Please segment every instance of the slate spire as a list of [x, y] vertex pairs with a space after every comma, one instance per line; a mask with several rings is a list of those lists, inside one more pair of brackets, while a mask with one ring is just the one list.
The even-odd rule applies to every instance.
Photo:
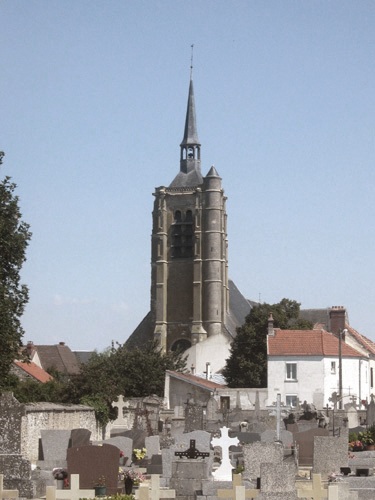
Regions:
[[190, 145], [195, 146], [200, 146], [200, 143], [198, 137], [196, 122], [195, 102], [194, 95], [193, 81], [192, 78], [190, 80], [189, 91], [186, 116], [184, 135], [183, 139], [181, 143], [181, 147]]
[[190, 82], [184, 131], [184, 135], [180, 147], [180, 171], [170, 185], [170, 187], [190, 187], [199, 185], [203, 183], [203, 179], [201, 173], [201, 162], [200, 151], [201, 145], [199, 141], [197, 130], [193, 81], [191, 73], [190, 78]]

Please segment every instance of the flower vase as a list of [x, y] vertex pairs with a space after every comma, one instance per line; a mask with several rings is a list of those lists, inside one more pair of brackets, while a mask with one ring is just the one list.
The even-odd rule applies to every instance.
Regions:
[[124, 481], [125, 490], [125, 494], [129, 495], [132, 494], [133, 487], [134, 481], [130, 477], [126, 477]]
[[119, 460], [119, 464], [120, 466], [124, 466], [125, 464], [125, 457], [120, 457]]
[[106, 486], [95, 486], [94, 488], [95, 492], [95, 496], [98, 497], [107, 495], [106, 494]]
[[64, 479], [56, 479], [56, 489], [61, 490], [64, 488]]

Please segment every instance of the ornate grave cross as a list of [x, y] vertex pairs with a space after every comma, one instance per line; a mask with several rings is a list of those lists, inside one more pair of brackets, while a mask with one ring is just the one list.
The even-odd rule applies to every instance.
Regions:
[[213, 447], [220, 446], [222, 450], [222, 461], [219, 467], [213, 474], [215, 480], [232, 481], [232, 467], [229, 456], [229, 447], [238, 445], [239, 441], [237, 437], [231, 439], [228, 434], [229, 429], [226, 426], [220, 429], [221, 434], [221, 438], [214, 438], [210, 441]]
[[245, 490], [245, 488], [242, 484], [242, 474], [233, 474], [233, 485], [232, 489], [217, 489], [217, 495], [219, 498], [239, 500], [251, 499], [256, 498], [259, 494], [261, 490], [255, 489], [249, 489]]
[[112, 403], [112, 407], [117, 407], [118, 411], [117, 419], [116, 419], [115, 423], [119, 424], [123, 424], [125, 423], [124, 414], [124, 408], [128, 409], [129, 405], [129, 402], [125, 402], [124, 400], [124, 396], [123, 395], [119, 395], [118, 397], [118, 401]]
[[197, 442], [193, 439], [191, 439], [190, 442], [190, 447], [186, 450], [182, 452], [175, 452], [175, 456], [181, 457], [179, 458], [186, 457], [192, 459], [202, 458], [209, 457], [209, 452], [201, 452], [195, 448], [195, 443]]
[[18, 499], [19, 495], [19, 491], [17, 490], [4, 490], [3, 487], [3, 481], [4, 477], [3, 474], [0, 474], [0, 499], [9, 498], [13, 498]]
[[139, 488], [136, 492], [136, 496], [137, 500], [160, 500], [160, 498], [175, 498], [176, 494], [175, 490], [167, 489], [160, 489], [160, 476], [155, 474], [156, 475], [151, 475], [151, 485], [146, 483], [142, 483]]
[[71, 474], [70, 479], [70, 489], [57, 490], [55, 486], [46, 486], [46, 500], [78, 500], [81, 498], [87, 498], [91, 499], [95, 498], [95, 490], [93, 489], [79, 490], [79, 474]]
[[321, 480], [321, 474], [313, 474], [312, 483], [312, 487], [302, 488], [297, 488], [297, 494], [298, 498], [310, 498], [314, 500], [319, 500], [323, 499], [328, 498], [328, 490], [323, 488]]
[[138, 428], [138, 417], [142, 417], [144, 416], [146, 421], [146, 425], [148, 436], [152, 436], [154, 434], [153, 433], [149, 417], [150, 414], [154, 413], [151, 409], [151, 411], [146, 408], [142, 409], [140, 406], [140, 402], [138, 404], [134, 411], [135, 415], [133, 426], [133, 430]]

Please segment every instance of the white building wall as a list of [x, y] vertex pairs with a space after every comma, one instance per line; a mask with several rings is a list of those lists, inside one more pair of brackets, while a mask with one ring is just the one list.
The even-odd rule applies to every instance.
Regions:
[[230, 341], [224, 334], [217, 334], [209, 337], [205, 340], [194, 345], [184, 352], [184, 355], [187, 355], [187, 368], [190, 369], [192, 364], [194, 365], [196, 373], [204, 373], [206, 369], [206, 362], [210, 362], [211, 369], [211, 373], [216, 373], [222, 369], [225, 365], [226, 360], [229, 356], [230, 348]]
[[[286, 403], [286, 395], [296, 395], [301, 403], [305, 401], [312, 403], [319, 409], [332, 404], [329, 400], [333, 392], [339, 392], [339, 357], [297, 356], [273, 356], [268, 358], [268, 405], [272, 404], [276, 399], [277, 392], [281, 394], [281, 401]], [[354, 395], [362, 400], [369, 398], [370, 390], [369, 360], [357, 358], [343, 358], [342, 378], [343, 392], [344, 397], [343, 404], [350, 403], [350, 397]], [[287, 380], [286, 363], [297, 363], [297, 380]], [[333, 371], [332, 363], [335, 363]]]

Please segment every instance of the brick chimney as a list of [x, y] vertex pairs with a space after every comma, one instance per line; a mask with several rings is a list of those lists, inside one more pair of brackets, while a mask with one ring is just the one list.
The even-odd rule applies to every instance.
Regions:
[[332, 307], [329, 312], [330, 326], [330, 330], [333, 334], [338, 335], [339, 331], [343, 331], [345, 329], [346, 313], [346, 309], [342, 306], [332, 306]]
[[268, 319], [268, 336], [273, 337], [275, 333], [274, 332], [274, 321], [272, 313], [270, 313]]

